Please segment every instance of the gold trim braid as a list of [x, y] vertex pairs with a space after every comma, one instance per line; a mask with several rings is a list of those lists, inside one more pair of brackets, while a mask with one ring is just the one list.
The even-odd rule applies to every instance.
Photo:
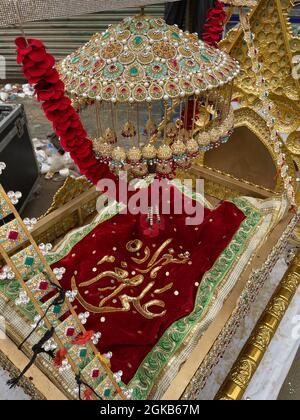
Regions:
[[214, 400], [241, 400], [247, 388], [267, 350], [269, 345], [277, 330], [279, 325], [285, 314], [300, 284], [300, 253], [298, 253], [293, 262], [287, 271], [254, 329], [251, 335], [216, 396]]

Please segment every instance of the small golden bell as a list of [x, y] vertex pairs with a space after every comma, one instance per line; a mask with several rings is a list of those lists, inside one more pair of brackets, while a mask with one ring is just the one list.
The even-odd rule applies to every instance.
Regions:
[[109, 143], [111, 144], [115, 144], [117, 141], [117, 136], [115, 132], [115, 131], [110, 128], [107, 128], [104, 133], [104, 140]]
[[121, 133], [123, 137], [127, 138], [131, 138], [135, 137], [136, 133], [136, 131], [135, 127], [132, 122], [128, 121], [124, 124], [123, 128], [122, 133]]

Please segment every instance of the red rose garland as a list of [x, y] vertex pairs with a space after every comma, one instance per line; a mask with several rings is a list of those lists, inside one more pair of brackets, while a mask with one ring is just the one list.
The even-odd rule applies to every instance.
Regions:
[[95, 158], [93, 150], [92, 142], [87, 138], [87, 134], [75, 110], [71, 105], [71, 101], [65, 94], [64, 84], [60, 79], [58, 72], [54, 67], [55, 63], [55, 59], [51, 54], [47, 53], [43, 44], [40, 40], [32, 39], [27, 39], [21, 37], [16, 39], [17, 53], [17, 62], [22, 65], [23, 72], [29, 83], [34, 86], [38, 101], [43, 102], [42, 107], [48, 120], [52, 122], [55, 133], [59, 136], [63, 149], [70, 153], [71, 157], [79, 168], [81, 173], [89, 179], [95, 184], [103, 177], [116, 178], [110, 171], [107, 165], [101, 163]]
[[216, 2], [213, 8], [209, 9], [207, 16], [206, 23], [204, 24], [203, 41], [212, 46], [217, 47], [217, 43], [222, 39], [222, 35], [225, 22], [226, 18], [226, 13], [224, 10], [224, 3], [217, 1]]

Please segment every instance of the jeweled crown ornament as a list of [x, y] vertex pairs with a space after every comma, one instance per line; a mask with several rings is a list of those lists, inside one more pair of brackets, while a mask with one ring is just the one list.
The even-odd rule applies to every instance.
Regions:
[[233, 80], [239, 71], [239, 64], [224, 52], [209, 46], [199, 39], [197, 35], [182, 31], [176, 25], [170, 26], [163, 20], [140, 15], [133, 17], [128, 17], [118, 24], [110, 25], [106, 31], [99, 34], [95, 34], [88, 43], [64, 59], [58, 66], [67, 92], [78, 107], [89, 106], [92, 112], [95, 107], [97, 137], [93, 143], [96, 156], [108, 165], [113, 172], [127, 169], [133, 177], [145, 177], [151, 172], [163, 177], [171, 177], [178, 168], [187, 168], [191, 162], [199, 153], [218, 146], [229, 138], [233, 125], [233, 115], [231, 109], [231, 93]]

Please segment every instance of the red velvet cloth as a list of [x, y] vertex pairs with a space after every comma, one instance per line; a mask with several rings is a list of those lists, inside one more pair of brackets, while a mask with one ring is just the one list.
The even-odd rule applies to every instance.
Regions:
[[[158, 237], [153, 238], [143, 235], [139, 216], [119, 214], [99, 225], [76, 245], [65, 258], [53, 265], [53, 267], [66, 267], [66, 273], [60, 283], [67, 290], [71, 290], [71, 279], [75, 272], [77, 289], [88, 303], [98, 307], [101, 293], [106, 296], [108, 292], [99, 292], [97, 288], [110, 287], [121, 284], [116, 280], [112, 281], [112, 277], [106, 277], [87, 287], [79, 287], [79, 284], [93, 278], [100, 273], [117, 267], [121, 268], [121, 262], [127, 261], [128, 265], [127, 269], [131, 278], [138, 268], [146, 267], [147, 263], [139, 265], [132, 261], [130, 257], [143, 258], [145, 246], [149, 247], [152, 255], [165, 240], [173, 238], [172, 242], [166, 247], [162, 254], [167, 253], [170, 248], [174, 248], [174, 256], [189, 250], [191, 263], [177, 264], [171, 263], [162, 267], [154, 280], [148, 274], [144, 274], [144, 279], [141, 285], [124, 289], [119, 295], [138, 296], [152, 280], [156, 283], [142, 300], [142, 304], [154, 299], [159, 299], [165, 301], [165, 308], [151, 307], [151, 312], [158, 313], [165, 309], [165, 316], [147, 319], [131, 305], [131, 309], [127, 312], [91, 313], [85, 326], [87, 330], [101, 331], [102, 335], [98, 345], [100, 352], [105, 353], [112, 350], [113, 355], [111, 362], [113, 371], [122, 370], [124, 374], [122, 379], [126, 384], [132, 378], [140, 364], [169, 326], [177, 320], [187, 315], [193, 310], [197, 289], [196, 282], [200, 282], [204, 273], [210, 269], [220, 254], [229, 243], [245, 217], [243, 213], [232, 203], [222, 202], [213, 212], [205, 208], [204, 221], [198, 226], [186, 226], [185, 221], [186, 214], [165, 216], [165, 227]], [[143, 245], [139, 256], [126, 250], [126, 243], [135, 238], [142, 239]], [[115, 263], [97, 264], [106, 254], [115, 256]], [[154, 294], [154, 290], [162, 288], [172, 281], [173, 287], [161, 294]], [[117, 295], [105, 305], [116, 307], [122, 307]], [[74, 304], [78, 313], [86, 311], [76, 299]]]

